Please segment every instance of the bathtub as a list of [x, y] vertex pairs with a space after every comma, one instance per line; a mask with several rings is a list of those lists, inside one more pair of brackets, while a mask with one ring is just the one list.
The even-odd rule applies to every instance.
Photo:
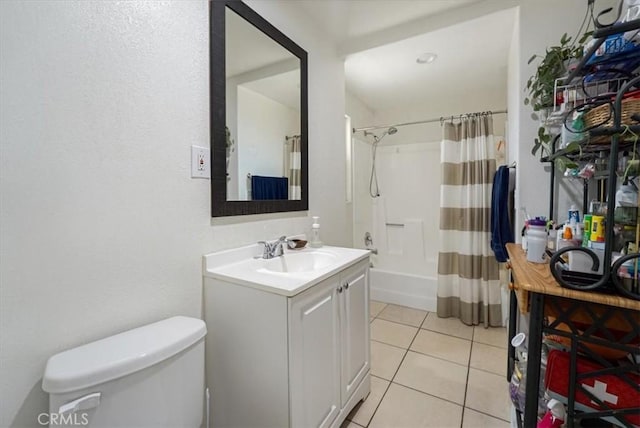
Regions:
[[409, 272], [403, 272], [384, 265], [378, 265], [374, 259], [373, 266], [370, 270], [370, 293], [371, 299], [387, 303], [391, 303], [423, 310], [435, 312], [437, 307], [437, 265], [435, 260], [427, 263], [422, 272], [417, 273]]
[[[384, 263], [385, 259], [372, 256], [372, 266], [370, 270], [370, 296], [372, 300], [395, 304], [433, 312], [437, 312], [437, 263], [434, 259], [427, 261], [419, 272], [411, 272], [411, 265], [395, 267], [396, 263], [390, 267], [388, 263]], [[509, 314], [509, 292], [507, 286], [506, 271], [501, 271], [501, 275], [504, 275], [501, 288], [501, 305], [503, 326], [507, 325]], [[400, 269], [410, 271], [403, 273]]]

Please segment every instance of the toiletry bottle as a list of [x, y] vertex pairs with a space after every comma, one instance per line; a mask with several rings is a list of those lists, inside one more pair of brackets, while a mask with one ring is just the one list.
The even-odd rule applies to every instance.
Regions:
[[580, 221], [580, 216], [578, 208], [573, 204], [572, 204], [568, 211], [568, 220], [570, 224], [579, 223]]
[[318, 216], [314, 216], [312, 217], [314, 221], [312, 225], [312, 235], [310, 243], [311, 248], [312, 247], [322, 247], [322, 243], [320, 239], [320, 225], [318, 222], [319, 218]]
[[537, 428], [559, 428], [563, 425], [566, 418], [566, 411], [563, 404], [559, 401], [555, 399], [550, 399], [547, 405], [548, 410], [542, 420], [537, 423]]

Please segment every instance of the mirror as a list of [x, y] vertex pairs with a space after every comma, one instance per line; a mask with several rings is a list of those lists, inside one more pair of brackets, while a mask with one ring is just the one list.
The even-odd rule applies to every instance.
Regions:
[[211, 97], [212, 217], [304, 210], [308, 210], [307, 93], [307, 53], [240, 0], [210, 1], [211, 45]]

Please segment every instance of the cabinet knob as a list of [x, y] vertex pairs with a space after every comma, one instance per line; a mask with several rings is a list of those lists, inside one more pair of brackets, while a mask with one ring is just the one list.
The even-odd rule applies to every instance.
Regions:
[[345, 283], [344, 286], [344, 288], [345, 290], [349, 288], [349, 283]]
[[338, 293], [342, 293], [343, 289], [342, 285], [341, 287], [340, 285], [337, 289]]

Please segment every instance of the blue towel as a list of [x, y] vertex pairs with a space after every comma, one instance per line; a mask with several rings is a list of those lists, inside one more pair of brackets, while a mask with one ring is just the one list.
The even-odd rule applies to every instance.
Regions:
[[288, 199], [288, 178], [284, 177], [269, 177], [252, 175], [251, 180], [252, 200], [275, 200]]
[[513, 234], [508, 211], [509, 183], [509, 168], [505, 166], [500, 166], [494, 176], [492, 191], [491, 226], [491, 247], [498, 262], [507, 262], [508, 255], [504, 244], [514, 241]]

